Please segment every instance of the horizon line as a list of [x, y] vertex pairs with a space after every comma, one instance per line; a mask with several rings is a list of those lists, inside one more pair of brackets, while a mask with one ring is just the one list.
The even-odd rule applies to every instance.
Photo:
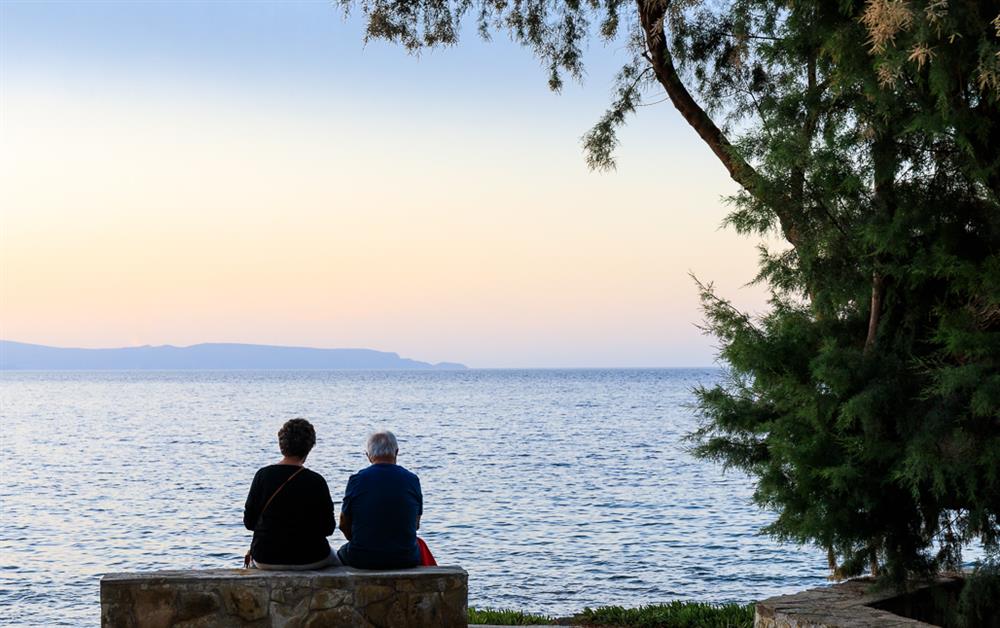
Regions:
[[[186, 345], [160, 344], [127, 345], [95, 347], [61, 346], [1, 338], [0, 343], [9, 343], [56, 349], [95, 351], [106, 351], [127, 349], [164, 348], [186, 349], [206, 345], [221, 345], [261, 347], [285, 349], [300, 349], [326, 351], [372, 351], [402, 356], [398, 352], [362, 347], [320, 347], [304, 345], [291, 345], [269, 344], [257, 342], [240, 342], [206, 341]], [[468, 370], [653, 370], [713, 369], [721, 369], [721, 365], [667, 365], [547, 366], [471, 366], [451, 360], [443, 360], [438, 363], [447, 363], [462, 364]], [[134, 371], [138, 370], [167, 372], [178, 371], [323, 371], [336, 370], [379, 371], [408, 370], [387, 368], [327, 369], [319, 368], [271, 368], [187, 369], [12, 369], [3, 368], [3, 372], [16, 372], [107, 371]]]

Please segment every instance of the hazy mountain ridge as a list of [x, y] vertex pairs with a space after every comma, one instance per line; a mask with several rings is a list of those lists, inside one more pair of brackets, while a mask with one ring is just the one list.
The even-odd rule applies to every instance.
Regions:
[[397, 353], [362, 349], [327, 349], [232, 343], [205, 343], [182, 347], [167, 345], [96, 349], [62, 348], [4, 340], [0, 340], [0, 370], [173, 370], [196, 369], [361, 369], [384, 370], [458, 370], [467, 368], [462, 364], [447, 362], [434, 364], [400, 357]]

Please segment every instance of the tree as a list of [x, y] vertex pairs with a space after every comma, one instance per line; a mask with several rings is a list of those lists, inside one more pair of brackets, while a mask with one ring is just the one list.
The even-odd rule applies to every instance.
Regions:
[[998, 0], [671, 0], [366, 0], [342, 1], [345, 10], [357, 5], [367, 20], [367, 37], [399, 42], [411, 51], [457, 44], [464, 20], [474, 21], [484, 39], [503, 32], [530, 49], [548, 67], [550, 88], [560, 90], [564, 76], [581, 77], [582, 49], [590, 40], [627, 41], [631, 57], [616, 77], [612, 105], [583, 139], [588, 164], [595, 169], [613, 168], [617, 132], [649, 92], [663, 92], [742, 189], [733, 199], [728, 224], [743, 234], [782, 233], [788, 247], [762, 251], [758, 279], [770, 288], [771, 309], [752, 319], [702, 284], [707, 331], [718, 337], [728, 376], [723, 384], [697, 391], [704, 422], [694, 437], [696, 454], [747, 472], [756, 480], [755, 500], [778, 515], [766, 530], [778, 538], [825, 547], [834, 573], [842, 578], [869, 570], [899, 579], [957, 565], [963, 547], [977, 538], [994, 554], [1000, 549], [1000, 8]]

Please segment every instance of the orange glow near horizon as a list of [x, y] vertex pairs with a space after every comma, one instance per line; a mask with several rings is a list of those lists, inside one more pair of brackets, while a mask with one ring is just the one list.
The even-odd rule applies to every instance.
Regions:
[[8, 71], [3, 86], [3, 142], [0, 181], [0, 336], [9, 340], [89, 347], [224, 341], [391, 350], [416, 359], [461, 361], [476, 366], [702, 365], [711, 363], [711, 343], [693, 325], [701, 318], [690, 270], [753, 310], [764, 307], [760, 289], [740, 289], [755, 273], [755, 243], [718, 228], [725, 211], [719, 197], [734, 191], [724, 172], [669, 108], [646, 113], [624, 133], [619, 171], [605, 174], [587, 172], [579, 148], [580, 127], [558, 123], [564, 101], [554, 95], [532, 121], [495, 109], [486, 122], [427, 103], [395, 117], [376, 107], [366, 114], [277, 95], [248, 102], [247, 95], [206, 84], [138, 84], [109, 80], [96, 91], [83, 80], [45, 81]]

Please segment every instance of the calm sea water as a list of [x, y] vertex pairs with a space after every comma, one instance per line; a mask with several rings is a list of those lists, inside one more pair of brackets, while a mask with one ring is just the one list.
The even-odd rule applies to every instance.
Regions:
[[319, 440], [307, 464], [327, 478], [336, 501], [350, 474], [366, 465], [362, 442], [371, 428], [390, 427], [400, 439], [400, 463], [420, 475], [426, 502], [421, 532], [441, 564], [459, 564], [470, 573], [470, 604], [561, 614], [600, 604], [634, 605], [675, 599], [743, 602], [825, 583], [825, 558], [817, 549], [781, 546], [756, 532], [771, 518], [750, 503], [751, 481], [689, 456], [682, 438], [695, 427], [691, 388], [717, 379], [717, 370], [558, 370], [431, 372], [200, 372], [0, 373], [0, 622], [35, 625], [99, 625], [99, 577], [107, 571], [239, 567], [250, 538], [241, 521], [243, 502], [255, 469], [278, 460], [275, 431], [288, 417], [305, 416], [316, 425]]

